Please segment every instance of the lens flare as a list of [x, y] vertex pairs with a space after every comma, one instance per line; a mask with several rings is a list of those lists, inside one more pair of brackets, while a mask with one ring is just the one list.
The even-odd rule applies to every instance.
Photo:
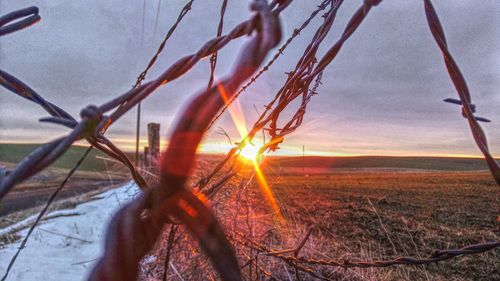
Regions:
[[[239, 155], [246, 160], [250, 161], [252, 163], [259, 186], [266, 199], [281, 222], [285, 222], [281, 213], [280, 208], [270, 186], [267, 181], [258, 161], [258, 153], [262, 143], [259, 143], [256, 139], [254, 143], [246, 143], [242, 148]], [[248, 132], [242, 108], [238, 100], [235, 100], [228, 108], [230, 116], [242, 139], [247, 136]], [[230, 100], [227, 92], [223, 85], [219, 84], [217, 87], [222, 98], [227, 105]]]
[[259, 147], [253, 144], [248, 144], [244, 146], [240, 152], [240, 156], [244, 157], [247, 160], [254, 161], [252, 160], [257, 160], [259, 152]]

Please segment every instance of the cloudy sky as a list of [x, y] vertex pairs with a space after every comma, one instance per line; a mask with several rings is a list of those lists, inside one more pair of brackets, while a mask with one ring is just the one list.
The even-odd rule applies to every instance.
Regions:
[[[385, 0], [375, 7], [324, 74], [321, 88], [310, 104], [302, 127], [285, 140], [283, 153], [306, 146], [306, 153], [393, 155], [479, 155], [466, 122], [461, 116], [459, 107], [444, 103], [442, 99], [456, 96], [439, 51], [428, 30], [421, 0]], [[175, 20], [186, 0], [162, 0], [157, 29], [154, 24], [159, 0], [147, 0], [144, 30], [142, 34], [143, 0], [0, 0], [0, 14], [31, 5], [39, 6], [42, 21], [29, 29], [3, 37], [0, 41], [0, 68], [20, 78], [46, 98], [76, 116], [82, 107], [89, 104], [100, 104], [129, 89], [156, 49], [163, 36]], [[500, 35], [500, 3], [496, 0], [439, 0], [434, 3], [446, 32], [449, 45], [469, 84], [479, 114], [494, 121], [483, 126], [487, 133], [493, 153], [500, 156]], [[66, 129], [50, 124], [39, 124], [37, 119], [48, 115], [37, 106], [13, 95], [2, 88], [0, 92], [0, 142], [42, 142], [67, 133]], [[177, 114], [197, 91], [205, 87], [208, 79], [209, 61], [204, 59], [186, 76], [164, 86], [143, 103], [143, 138], [146, 139], [145, 123], [158, 121], [162, 126], [161, 134], [166, 139]], [[178, 27], [149, 77], [155, 77], [180, 57], [194, 52], [216, 33], [220, 1], [195, 1], [192, 10]], [[258, 115], [254, 106], [259, 110], [271, 99], [286, 79], [284, 72], [291, 70], [321, 21], [319, 16], [292, 44], [283, 56], [239, 101], [250, 126]], [[282, 15], [285, 38], [306, 19], [320, 1], [296, 0]], [[133, 145], [135, 130], [135, 112], [131, 112], [109, 130], [108, 136], [127, 150]], [[362, 0], [345, 0], [331, 32], [324, 42], [320, 55], [336, 41], [349, 18]], [[229, 0], [224, 30], [228, 30], [249, 17], [248, 1]], [[227, 73], [244, 39], [230, 44], [220, 52], [217, 73], [219, 77]], [[216, 125], [228, 131], [234, 141], [238, 140], [238, 133], [230, 117], [227, 113]], [[207, 147], [224, 145], [225, 138], [216, 133], [216, 127], [206, 138]]]

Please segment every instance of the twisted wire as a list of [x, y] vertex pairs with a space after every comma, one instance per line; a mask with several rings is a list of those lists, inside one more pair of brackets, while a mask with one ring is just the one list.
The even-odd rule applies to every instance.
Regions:
[[300, 27], [294, 29], [293, 33], [277, 51], [268, 63], [263, 67], [239, 90], [227, 103], [217, 115], [211, 122], [209, 126], [209, 129], [217, 122], [230, 105], [245, 91], [253, 84], [257, 81], [259, 77], [269, 69], [279, 58], [290, 44], [309, 24], [317, 15], [319, 12], [323, 11], [332, 0], [325, 0], [318, 6], [302, 24]]
[[5, 281], [9, 274], [9, 273], [18, 257], [20, 253], [24, 248], [35, 228], [41, 220], [48, 210], [51, 204], [55, 199], [60, 191], [65, 187], [65, 185], [80, 166], [83, 162], [86, 157], [92, 150], [92, 146], [87, 148], [87, 149], [71, 170], [69, 172], [59, 186], [51, 195], [47, 201], [43, 209], [39, 213], [32, 225], [30, 227], [26, 235], [21, 242], [17, 250], [11, 259], [1, 280]]
[[[362, 268], [387, 267], [401, 265], [424, 265], [433, 264], [442, 261], [468, 255], [474, 255], [500, 248], [500, 241], [495, 241], [470, 245], [456, 249], [452, 249], [436, 250], [426, 258], [417, 258], [409, 256], [397, 257], [393, 259], [385, 260], [380, 260], [358, 261], [346, 259], [318, 259], [295, 256], [291, 250], [281, 251], [272, 250], [261, 244], [247, 237], [243, 234], [237, 231], [233, 231], [232, 237], [240, 244], [246, 247], [250, 248], [266, 255], [274, 257], [282, 260], [293, 266], [299, 264], [311, 266], [316, 265], [349, 268]], [[307, 269], [303, 268], [301, 270], [307, 273]]]
[[[223, 94], [233, 100], [270, 67], [288, 45], [315, 16], [330, 3], [331, 7], [325, 16], [325, 21], [316, 34], [285, 83], [238, 147], [233, 148], [222, 163], [226, 163], [242, 146], [250, 142], [258, 131], [264, 129], [272, 137], [260, 150], [261, 155], [265, 150], [276, 150], [285, 137], [301, 125], [308, 103], [321, 83], [322, 72], [333, 61], [343, 45], [354, 32], [374, 5], [380, 4], [380, 0], [366, 0], [351, 18], [340, 38], [318, 62], [316, 58], [316, 51], [330, 29], [342, 0], [326, 0], [285, 43], [266, 66], [254, 74], [269, 52], [278, 42], [281, 36], [278, 15], [291, 1], [275, 0], [269, 6], [265, 0], [254, 0], [251, 7], [256, 13], [251, 19], [240, 24], [225, 36], [221, 36], [226, 0], [223, 4], [217, 37], [206, 43], [197, 53], [180, 59], [151, 82], [141, 83], [163, 49], [165, 43], [179, 22], [189, 10], [193, 1], [188, 2], [155, 55], [138, 79], [133, 89], [99, 106], [90, 105], [81, 110], [81, 121], [77, 121], [62, 109], [44, 99], [31, 88], [7, 72], [0, 70], [0, 84], [18, 95], [42, 106], [52, 116], [41, 121], [63, 125], [72, 129], [69, 134], [41, 146], [20, 162], [15, 168], [0, 179], [0, 199], [4, 197], [14, 185], [44, 169], [67, 150], [76, 140], [85, 139], [92, 145], [127, 165], [133, 174], [137, 172], [124, 153], [102, 135], [109, 126], [160, 86], [177, 78], [189, 70], [201, 59], [208, 56], [216, 57], [217, 52], [234, 39], [247, 35], [253, 37], [244, 47], [234, 69], [228, 77], [198, 94], [182, 114], [173, 134], [167, 149], [162, 155], [159, 185], [145, 191], [136, 199], [124, 206], [114, 217], [108, 228], [105, 255], [99, 260], [88, 280], [135, 280], [139, 261], [152, 246], [160, 234], [163, 225], [170, 222], [169, 216], [174, 216], [184, 223], [195, 237], [223, 280], [241, 280], [241, 272], [232, 247], [212, 212], [202, 201], [186, 188], [186, 183], [193, 170], [196, 150], [204, 134], [212, 125], [226, 106], [222, 98]], [[458, 249], [438, 250], [427, 258], [399, 257], [391, 260], [371, 261], [327, 260], [313, 259], [287, 255], [283, 252], [273, 252], [254, 243], [251, 247], [281, 259], [288, 264], [316, 278], [327, 280], [323, 276], [316, 274], [310, 266], [317, 265], [348, 267], [383, 267], [395, 265], [407, 265], [428, 264], [464, 255], [476, 254], [500, 248], [500, 241], [471, 245]], [[470, 94], [463, 76], [448, 49], [443, 29], [430, 0], [424, 0], [425, 11], [430, 30], [443, 55], [447, 69], [461, 100], [463, 116], [468, 120], [474, 139], [483, 154], [496, 181], [500, 186], [500, 168], [488, 149], [486, 136], [476, 120]], [[20, 30], [40, 20], [37, 7], [31, 7], [0, 16], [0, 36]], [[282, 128], [277, 127], [281, 112], [297, 97], [302, 97], [301, 103], [293, 116]], [[77, 163], [53, 195], [29, 232], [31, 232], [58, 192], [62, 188], [90, 151], [91, 146]], [[9, 265], [4, 280], [18, 255], [21, 247]], [[213, 81], [214, 64], [212, 68], [210, 85]], [[249, 82], [240, 89], [240, 85], [249, 78]], [[109, 116], [104, 114], [114, 110]], [[221, 183], [228, 181], [226, 176]], [[313, 80], [315, 85], [309, 89]]]
[[[239, 266], [232, 247], [210, 209], [189, 191], [185, 187], [186, 182], [192, 171], [197, 147], [206, 131], [209, 122], [224, 103], [220, 91], [234, 92], [241, 83], [253, 74], [268, 53], [280, 40], [280, 27], [277, 15], [273, 14], [265, 1], [255, 0], [252, 7], [256, 12], [261, 27], [246, 45], [231, 74], [209, 90], [199, 93], [190, 103], [179, 119], [166, 151], [162, 155], [160, 181], [159, 185], [142, 193], [139, 197], [120, 209], [111, 222], [108, 229], [105, 254], [96, 265], [88, 280], [134, 280], [137, 275], [137, 266], [139, 261], [151, 248], [167, 220], [166, 216], [170, 214], [180, 219], [200, 242], [201, 247], [223, 280], [242, 280]], [[134, 244], [133, 250], [126, 246]], [[143, 215], [146, 209], [149, 215]]]
[[434, 39], [442, 53], [445, 64], [449, 75], [452, 81], [460, 99], [462, 107], [462, 114], [467, 120], [474, 139], [478, 147], [484, 156], [491, 173], [493, 176], [497, 184], [500, 185], [500, 166], [490, 152], [488, 146], [487, 138], [483, 130], [474, 116], [475, 109], [471, 103], [471, 95], [464, 77], [449, 50], [443, 28], [440, 22], [437, 14], [430, 0], [423, 0], [427, 22]]
[[[215, 74], [215, 70], [217, 63], [217, 56], [218, 54], [219, 53], [215, 52], [211, 55], [210, 60], [210, 75], [208, 84], [207, 89], [210, 89], [213, 85], [214, 78]], [[223, 29], [225, 10], [226, 12], [227, 4], [228, 0], [223, 0], [221, 7], [220, 16], [219, 22], [217, 30], [217, 37], [220, 37], [222, 33]]]

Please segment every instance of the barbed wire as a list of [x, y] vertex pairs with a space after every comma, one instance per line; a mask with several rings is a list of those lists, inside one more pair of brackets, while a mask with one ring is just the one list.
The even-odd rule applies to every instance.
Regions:
[[[258, 27], [258, 19], [255, 15], [253, 18], [241, 23], [234, 28], [226, 35], [210, 40], [204, 45], [194, 54], [183, 57], [168, 68], [155, 79], [149, 82], [140, 85], [98, 107], [93, 105], [89, 106], [81, 111], [81, 121], [76, 123], [72, 132], [65, 137], [62, 137], [43, 145], [34, 151], [16, 166], [16, 168], [6, 175], [0, 184], [0, 199], [16, 184], [35, 174], [50, 164], [56, 159], [74, 142], [86, 137], [93, 137], [94, 134], [106, 131], [109, 126], [118, 120], [128, 111], [153, 92], [160, 86], [176, 79], [189, 70], [201, 59], [223, 48], [231, 41], [242, 36], [250, 33]], [[273, 12], [277, 14], [288, 5], [291, 0], [286, 1], [273, 1], [271, 7], [277, 7]], [[44, 119], [44, 121], [63, 125], [67, 126], [69, 121], [54, 117]], [[108, 117], [102, 114], [115, 109]]]
[[[409, 256], [398, 257], [390, 260], [383, 260], [357, 261], [346, 259], [317, 259], [301, 257], [295, 254], [301, 247], [308, 236], [294, 249], [277, 250], [273, 250], [249, 238], [239, 231], [233, 231], [232, 238], [235, 238], [235, 241], [244, 246], [257, 251], [265, 255], [280, 259], [293, 266], [299, 264], [312, 266], [317, 265], [338, 267], [347, 268], [362, 268], [385, 267], [400, 265], [424, 265], [433, 264], [442, 261], [447, 260], [461, 256], [478, 254], [500, 248], [500, 241], [495, 241], [470, 245], [457, 249], [435, 250], [428, 258], [417, 258]], [[307, 273], [309, 272], [306, 268], [298, 268]], [[318, 279], [323, 277], [316, 276]]]
[[81, 157], [76, 163], [63, 180], [58, 187], [51, 195], [43, 208], [39, 213], [35, 220], [28, 230], [26, 235], [21, 242], [17, 250], [14, 255], [11, 259], [1, 280], [5, 281], [16, 260], [20, 253], [24, 248], [35, 228], [41, 220], [48, 210], [51, 204], [55, 199], [60, 191], [64, 188], [66, 184], [83, 162], [92, 149], [92, 145], [86, 149], [86, 150]]
[[[166, 151], [162, 154], [160, 182], [157, 187], [144, 191], [139, 197], [120, 209], [111, 222], [108, 229], [104, 257], [98, 262], [90, 276], [89, 280], [133, 280], [137, 275], [137, 266], [139, 261], [150, 249], [161, 232], [162, 226], [166, 223], [168, 214], [173, 215], [182, 221], [198, 240], [202, 248], [223, 280], [242, 280], [239, 266], [235, 254], [222, 229], [209, 208], [191, 192], [186, 189], [185, 184], [193, 168], [197, 148], [211, 120], [224, 103], [220, 91], [232, 93], [257, 69], [271, 48], [277, 44], [281, 36], [278, 16], [264, 0], [252, 1], [252, 9], [257, 12], [260, 27], [244, 48], [231, 74], [209, 90], [199, 93], [182, 113], [176, 126]], [[130, 251], [130, 245], [135, 245], [134, 249]], [[147, 209], [147, 215], [143, 214]]]
[[[308, 19], [306, 19], [300, 27], [295, 29], [293, 33], [275, 54], [273, 58], [255, 75], [232, 97], [226, 98], [228, 100], [222, 110], [210, 123], [209, 129], [214, 123], [223, 113], [234, 100], [259, 78], [261, 74], [268, 70], [271, 65], [276, 61], [286, 48], [301, 31], [306, 28], [318, 13], [326, 8], [328, 4], [333, 5], [333, 0], [327, 0], [322, 3], [317, 9], [312, 12]], [[239, 151], [252, 140], [253, 136], [257, 133], [256, 124], [254, 124], [253, 129], [248, 135], [253, 133], [252, 137], [245, 137], [236, 147], [232, 148], [223, 160], [215, 166], [211, 173], [199, 179], [199, 181], [195, 184], [198, 189], [203, 190], [223, 167], [232, 159], [237, 156]], [[218, 190], [230, 177], [234, 176], [241, 167], [236, 165], [224, 178], [224, 181], [216, 183], [214, 188], [212, 187], [208, 190]], [[339, 8], [342, 1], [336, 1], [338, 6], [332, 6], [332, 8], [335, 12]], [[330, 18], [330, 22], [333, 22], [335, 14], [329, 13], [334, 16]], [[318, 29], [324, 30], [324, 24]], [[317, 37], [315, 36], [312, 41], [314, 41]], [[279, 91], [277, 95], [281, 94]], [[263, 118], [262, 115], [259, 119]], [[287, 84], [286, 82], [284, 88]]]
[[[217, 63], [217, 52], [215, 52], [211, 55], [210, 60], [210, 72], [209, 81], [206, 89], [210, 89], [213, 85], [214, 78], [215, 74], [215, 70]], [[223, 29], [224, 21], [224, 16], [226, 11], [227, 5], [228, 0], [223, 0], [221, 6], [219, 22], [217, 30], [217, 37], [220, 37], [222, 33]]]
[[[12, 92], [39, 105], [47, 111], [52, 116], [40, 119], [41, 122], [51, 122], [59, 124], [72, 129], [76, 127], [78, 123], [71, 115], [59, 107], [41, 97], [37, 92], [15, 77], [4, 71], [0, 70], [0, 84]], [[133, 178], [137, 183], [139, 187], [143, 189], [147, 187], [147, 184], [135, 167], [124, 153], [119, 149], [100, 132], [95, 135], [88, 136], [86, 139], [91, 145], [97, 148], [104, 153], [118, 160], [128, 168]]]
[[[79, 122], [62, 109], [44, 99], [32, 89], [12, 75], [0, 70], [0, 84], [16, 94], [42, 106], [52, 116], [39, 120], [65, 126], [71, 129], [70, 134], [40, 146], [0, 179], [0, 200], [18, 183], [34, 175], [52, 163], [77, 140], [85, 139], [92, 145], [74, 167], [48, 202], [45, 209], [39, 215], [40, 219], [53, 199], [78, 167], [93, 146], [128, 166], [134, 178], [140, 186], [142, 178], [126, 155], [103, 136], [108, 127], [162, 85], [172, 81], [188, 71], [201, 59], [211, 55], [216, 57], [216, 53], [232, 40], [247, 35], [253, 37], [244, 47], [234, 69], [229, 76], [196, 96], [183, 113], [170, 140], [167, 150], [162, 154], [159, 185], [145, 190], [139, 197], [121, 208], [110, 223], [106, 237], [106, 251], [90, 275], [89, 280], [136, 280], [138, 262], [147, 253], [161, 233], [163, 224], [170, 223], [172, 216], [184, 223], [197, 240], [223, 280], [241, 280], [241, 272], [233, 249], [212, 212], [203, 201], [186, 188], [186, 183], [192, 172], [197, 148], [204, 134], [218, 117], [217, 113], [227, 105], [221, 97], [223, 91], [232, 101], [269, 68], [293, 39], [299, 34], [320, 11], [331, 5], [314, 37], [285, 83], [260, 116], [250, 132], [237, 147], [232, 149], [222, 163], [224, 165], [245, 145], [251, 142], [257, 131], [265, 130], [271, 138], [261, 148], [259, 153], [276, 150], [285, 137], [301, 125], [308, 103], [319, 87], [324, 69], [333, 61], [343, 45], [354, 32], [374, 5], [380, 4], [381, 0], [365, 0], [352, 17], [340, 38], [319, 61], [315, 58], [317, 50], [333, 24], [342, 0], [325, 0], [303, 25], [298, 28], [263, 69], [254, 74], [270, 50], [276, 46], [281, 37], [278, 15], [293, 0], [275, 0], [269, 6], [265, 0], [253, 0], [252, 9], [256, 12], [251, 19], [238, 25], [226, 35], [220, 36], [225, 6], [223, 2], [217, 37], [209, 41], [195, 53], [180, 59], [152, 81], [142, 84], [147, 73], [156, 60], [175, 27], [171, 28], [156, 54], [139, 77], [133, 89], [99, 106], [91, 105], [81, 110]], [[448, 50], [443, 29], [430, 0], [424, 0], [425, 10], [430, 29], [443, 55], [448, 71], [462, 102], [462, 114], [468, 121], [476, 143], [483, 154], [496, 181], [500, 186], [500, 168], [488, 149], [486, 136], [477, 122], [466, 82]], [[310, 265], [322, 265], [348, 267], [382, 267], [394, 265], [430, 264], [462, 255], [477, 254], [500, 247], [499, 241], [467, 246], [460, 249], [439, 250], [425, 259], [402, 257], [385, 261], [348, 261], [307, 259], [261, 248], [261, 250], [316, 278], [326, 279], [311, 270]], [[0, 36], [20, 30], [40, 20], [36, 6], [10, 13], [0, 18]], [[282, 112], [291, 102], [301, 96], [301, 103], [289, 121], [280, 127], [278, 121]], [[174, 26], [178, 24], [191, 7], [192, 0], [187, 3]], [[214, 192], [228, 181], [233, 171], [220, 181]], [[204, 185], [223, 167], [219, 164]], [[18, 254], [21, 247], [9, 265], [4, 281]], [[240, 88], [249, 77], [249, 82]], [[111, 111], [109, 116], [103, 115]]]
[[483, 130], [474, 116], [475, 108], [471, 103], [471, 96], [466, 82], [458, 66], [448, 48], [443, 28], [440, 22], [436, 12], [430, 0], [423, 0], [424, 4], [425, 12], [429, 28], [438, 46], [442, 53], [445, 64], [450, 77], [459, 96], [462, 108], [462, 115], [467, 119], [474, 139], [478, 147], [483, 154], [490, 170], [497, 184], [500, 185], [500, 166], [490, 152], [488, 148], [488, 143], [487, 138]]
[[39, 9], [33, 6], [15, 11], [12, 12], [0, 17], [0, 36], [2, 36], [24, 29], [37, 22], [42, 18], [39, 15]]
[[156, 52], [150, 60], [147, 65], [145, 69], [141, 72], [136, 81], [133, 87], [135, 88], [139, 86], [146, 77], [151, 68], [155, 65], [156, 61], [163, 51], [167, 42], [173, 34], [180, 23], [186, 14], [191, 10], [194, 0], [190, 0], [185, 4], [174, 23], [170, 28], [166, 34], [164, 38], [160, 44]]
[[[149, 71], [154, 65], [162, 52], [167, 42], [174, 32], [186, 14], [191, 10], [194, 0], [189, 0], [182, 9], [173, 25], [170, 28], [162, 41], [159, 46], [156, 52], [150, 60], [145, 69], [141, 72], [136, 81], [133, 88], [137, 88], [142, 82], [146, 77]], [[136, 125], [136, 139], [135, 164], [138, 165], [139, 157], [139, 149], [140, 127], [141, 106], [140, 102], [138, 104], [136, 118], [137, 118]], [[159, 1], [158, 4], [156, 21], [154, 29], [156, 35], [156, 31], [160, 8], [161, 1]], [[145, 15], [143, 10], [143, 32], [142, 36], [144, 36], [144, 19]], [[144, 10], [146, 4], [144, 1]]]
[[[202, 190], [218, 172], [225, 166], [227, 162], [234, 158], [242, 148], [252, 142], [253, 138], [260, 130], [264, 129], [271, 137], [259, 150], [259, 155], [261, 155], [267, 150], [274, 150], [278, 149], [278, 144], [284, 140], [284, 136], [291, 133], [301, 125], [306, 108], [311, 96], [315, 94], [320, 83], [321, 75], [319, 75], [322, 71], [317, 73], [318, 79], [313, 91], [309, 91], [309, 86], [315, 76], [307, 76], [315, 70], [314, 66], [317, 62], [316, 55], [318, 48], [332, 27], [337, 12], [344, 1], [337, 0], [330, 3], [330, 10], [325, 14], [323, 23], [317, 30], [314, 36], [296, 65], [295, 70], [288, 73], [288, 77], [284, 85], [277, 93], [273, 99], [265, 106], [265, 110], [257, 119], [249, 133], [241, 140], [237, 146], [232, 148], [224, 159], [214, 168], [212, 172], [198, 181], [197, 186]], [[340, 40], [331, 48], [337, 51], [332, 54], [330, 49], [325, 56], [331, 56], [330, 62], [335, 57], [342, 45], [349, 37], [359, 25], [370, 9], [371, 6], [365, 2], [357, 11], [352, 18]], [[288, 104], [300, 96], [302, 96], [301, 104], [293, 116], [283, 129], [278, 129], [276, 124], [279, 117]], [[269, 129], [264, 127], [270, 123]], [[274, 104], [279, 101], [277, 105], [273, 108]], [[328, 64], [323, 64], [323, 69]]]
[[[159, 77], [160, 83], [149, 82], [139, 86], [120, 96], [100, 106], [89, 106], [81, 111], [82, 121], [76, 122], [71, 116], [62, 114], [55, 107], [47, 103], [54, 116], [43, 120], [45, 121], [72, 127], [73, 131], [65, 137], [59, 138], [38, 148], [16, 166], [14, 170], [7, 173], [0, 184], [0, 198], [4, 197], [7, 192], [16, 184], [38, 172], [50, 164], [57, 158], [75, 141], [82, 138], [92, 138], [97, 134], [103, 132], [117, 119], [116, 115], [112, 115], [113, 119], [102, 114], [122, 104], [131, 105], [130, 99], [139, 94], [144, 93], [148, 94], [165, 81], [165, 76], [173, 75], [177, 77], [188, 70], [185, 66], [181, 69], [182, 73], [174, 73], [178, 68], [179, 63], [169, 68], [163, 75]], [[258, 25], [262, 28], [260, 20], [272, 21], [271, 25], [275, 26], [277, 14], [291, 1], [275, 1], [271, 6], [277, 8], [271, 13], [266, 13], [267, 17], [262, 15], [268, 5], [262, 1], [256, 1], [255, 8], [259, 13], [251, 20], [239, 25], [232, 33], [217, 40], [213, 40], [207, 44], [196, 54], [186, 58], [190, 58], [190, 66], [194, 65], [199, 59], [225, 46], [228, 42], [245, 34], [250, 34]], [[194, 204], [193, 210], [207, 208], [195, 197], [184, 194], [182, 202]], [[22, 95], [26, 95], [25, 87], [21, 87], [12, 80], [6, 80], [4, 75], [2, 79], [3, 84], [7, 84], [23, 91], [14, 92]], [[209, 221], [206, 215], [200, 219], [207, 219], [203, 222], [210, 222], [211, 230], [216, 232], [222, 232], [214, 218]], [[215, 241], [221, 240], [224, 245], [223, 232], [221, 236], [215, 236]], [[228, 259], [224, 257], [215, 261], [216, 265]], [[120, 116], [124, 114], [125, 109], [114, 111]], [[37, 101], [38, 95], [32, 95], [30, 100]], [[252, 56], [250, 62], [254, 62], [260, 56]], [[231, 259], [230, 255], [223, 251], [219, 254], [226, 255]], [[263, 58], [262, 52], [250, 55], [259, 55]], [[261, 38], [257, 41], [269, 42]], [[268, 32], [275, 32], [275, 30], [264, 30]], [[222, 265], [217, 269], [225, 269]], [[243, 63], [249, 59], [242, 59]], [[226, 251], [231, 248], [226, 246]], [[245, 71], [252, 69], [247, 67]], [[194, 222], [201, 218], [195, 218]], [[116, 156], [111, 153], [110, 156]], [[263, 45], [267, 48], [271, 47]]]
[[209, 126], [209, 129], [214, 125], [232, 103], [245, 91], [253, 84], [257, 81], [259, 77], [271, 67], [279, 58], [296, 37], [300, 35], [301, 31], [303, 31], [316, 16], [320, 12], [326, 8], [328, 4], [334, 0], [327, 0], [318, 5], [316, 10], [312, 12], [308, 19], [305, 20], [300, 27], [294, 29], [293, 33], [277, 51], [268, 63], [262, 68], [240, 89], [238, 91], [226, 104], [223, 108], [218, 114], [211, 122]]
[[[313, 44], [315, 37], [300, 60], [295, 70], [289, 73], [289, 78], [272, 101], [266, 105], [265, 110], [260, 116], [250, 132], [235, 148], [231, 149], [226, 158], [217, 165], [213, 172], [201, 179], [197, 184], [202, 190], [232, 157], [237, 156], [237, 151], [250, 142], [258, 131], [264, 128], [267, 123], [272, 123], [267, 130], [271, 136], [271, 140], [264, 144], [260, 150], [261, 155], [268, 147], [272, 150], [277, 149], [277, 145], [283, 141], [283, 136], [295, 130], [301, 123], [307, 104], [312, 96], [317, 94], [317, 89], [321, 81], [321, 77], [324, 69], [335, 57], [344, 43], [356, 29], [368, 12], [371, 6], [379, 3], [381, 1], [365, 1], [364, 5], [353, 16], [341, 37], [320, 61], [317, 66], [313, 69], [316, 62], [315, 56], [311, 55], [309, 64], [305, 64], [307, 51]], [[493, 249], [500, 248], [500, 241], [483, 243], [466, 246], [460, 249], [436, 250], [433, 255], [425, 259], [410, 257], [401, 257], [386, 261], [364, 261], [354, 262], [346, 260], [341, 261], [331, 260], [307, 260], [303, 258], [294, 258], [287, 257], [289, 264], [294, 265], [299, 261], [304, 263], [330, 265], [346, 267], [384, 267], [394, 265], [408, 265], [429, 264], [453, 258], [458, 256], [482, 253]], [[451, 77], [465, 107], [471, 109], [470, 96], [465, 81], [447, 48], [443, 30], [439, 23], [438, 17], [429, 0], [424, 0], [427, 18], [432, 32], [444, 55], [446, 64]], [[498, 178], [497, 163], [488, 151], [486, 137], [470, 109], [470, 114], [462, 113], [469, 121], [475, 139], [479, 147], [485, 156], [491, 171], [496, 181], [500, 185]], [[302, 102], [292, 119], [281, 129], [276, 128], [280, 112], [292, 101], [281, 93], [289, 90], [292, 98], [299, 95], [295, 92], [286, 88], [297, 84], [302, 91]], [[221, 182], [216, 183], [208, 190], [220, 190], [222, 184], [228, 181], [228, 178], [234, 175], [226, 173]], [[301, 83], [308, 85], [317, 73], [315, 86], [309, 92], [302, 89], [309, 89]], [[278, 100], [277, 111], [272, 111], [266, 118], [266, 112], [270, 110], [276, 101]], [[308, 274], [312, 273], [306, 268], [300, 269]], [[321, 279], [321, 276], [313, 276]]]

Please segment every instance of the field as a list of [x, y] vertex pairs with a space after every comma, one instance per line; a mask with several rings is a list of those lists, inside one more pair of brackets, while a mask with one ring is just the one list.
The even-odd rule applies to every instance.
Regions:
[[[491, 176], [478, 159], [370, 157], [344, 158], [272, 158], [263, 163], [263, 169], [280, 207], [283, 220], [271, 209], [256, 180], [250, 180], [254, 171], [251, 167], [217, 194], [211, 203], [235, 245], [247, 278], [261, 280], [298, 280], [293, 267], [278, 258], [268, 255], [249, 245], [247, 241], [252, 241], [274, 252], [296, 248], [311, 230], [311, 235], [300, 252], [299, 257], [324, 260], [353, 261], [387, 260], [402, 256], [428, 257], [437, 249], [459, 248], [472, 244], [498, 240], [500, 236], [500, 191]], [[500, 251], [496, 250], [483, 254], [461, 257], [426, 266], [394, 266], [385, 268], [345, 269], [337, 267], [313, 265], [309, 267], [320, 277], [316, 277], [303, 272], [298, 274], [301, 280], [399, 280], [500, 280]], [[194, 245], [179, 237], [172, 259], [180, 275], [186, 280], [195, 280], [214, 274]], [[156, 262], [145, 266], [144, 279], [162, 277], [165, 249], [159, 248], [156, 254]], [[171, 278], [178, 278], [177, 274], [170, 270]], [[168, 238], [165, 232], [164, 245]]]
[[[430, 256], [435, 249], [459, 248], [469, 244], [497, 240], [500, 234], [496, 219], [500, 213], [500, 191], [487, 173], [473, 172], [424, 172], [360, 171], [307, 176], [299, 175], [286, 175], [274, 185], [274, 190], [287, 220], [293, 226], [312, 226], [315, 239], [319, 239], [321, 247], [312, 247], [307, 254], [321, 258], [346, 258], [357, 260], [385, 259], [397, 256]], [[419, 267], [360, 270], [359, 274], [370, 279], [407, 280], [500, 280], [499, 252], [493, 253], [456, 259], [427, 267]], [[314, 253], [315, 248], [324, 256], [322, 257]]]
[[[270, 207], [253, 175], [253, 167], [249, 167], [222, 189], [210, 202], [235, 246], [246, 277], [252, 280], [298, 280], [293, 267], [274, 257], [261, 253], [244, 242], [239, 235], [275, 251], [294, 249], [310, 231], [310, 235], [298, 256], [311, 259], [365, 261], [390, 259], [400, 256], [427, 257], [437, 249], [460, 248], [469, 244], [498, 240], [500, 236], [500, 225], [497, 220], [500, 213], [500, 191], [480, 159], [439, 158], [431, 157], [351, 157], [337, 158], [315, 157], [271, 157], [263, 161], [262, 168], [280, 208], [282, 219]], [[462, 257], [426, 266], [395, 266], [386, 268], [352, 269], [313, 265], [308, 266], [315, 274], [329, 280], [500, 280], [500, 252], [496, 250], [484, 254]], [[63, 160], [15, 189], [2, 204], [2, 227], [20, 218], [15, 211], [29, 209], [22, 213], [24, 217], [35, 211], [32, 207], [40, 205], [57, 186], [71, 165], [70, 160]], [[92, 155], [86, 168], [77, 173], [60, 197], [67, 198], [89, 192], [101, 191], [129, 179], [118, 166], [109, 167], [103, 160]], [[201, 280], [213, 275], [213, 270], [182, 227], [170, 256], [176, 270], [168, 270], [169, 281], [181, 277], [185, 280]], [[154, 259], [146, 259], [143, 264], [142, 280], [155, 280], [163, 275], [166, 243], [169, 232], [165, 231], [163, 241], [153, 253]], [[204, 155], [200, 159], [200, 173], [207, 173], [205, 169], [218, 161], [221, 157]], [[4, 149], [1, 160], [16, 160], [12, 152], [21, 156], [23, 149], [10, 150], [10, 157]], [[318, 278], [304, 272], [298, 272], [299, 280], [317, 280]], [[55, 208], [71, 208], [73, 205], [63, 204]], [[73, 153], [81, 152], [81, 148], [74, 148]], [[4, 165], [11, 167], [10, 161], [5, 161]], [[89, 167], [101, 167], [101, 172]]]
[[[0, 162], [7, 163], [17, 163], [35, 149], [43, 144], [32, 143], [34, 144], [0, 143]], [[76, 161], [86, 151], [86, 147], [74, 145], [52, 164], [51, 167], [56, 168], [69, 169], [73, 167]], [[102, 153], [95, 149], [94, 149], [78, 169], [82, 171], [103, 171], [107, 170], [106, 164], [101, 157], [107, 157]]]
[[[54, 190], [57, 189], [69, 171], [86, 149], [85, 147], [73, 146], [60, 158], [51, 166], [25, 182], [19, 184], [4, 198], [0, 204], [0, 216], [5, 216], [12, 213], [10, 218], [3, 217], [0, 221], [0, 226], [8, 224], [11, 219], [17, 220], [27, 216], [32, 211], [22, 212], [25, 210], [40, 206], [45, 203]], [[63, 199], [78, 196], [88, 192], [101, 191], [121, 183], [129, 179], [129, 175], [123, 172], [127, 171], [112, 162], [107, 162], [103, 160], [104, 154], [94, 150], [89, 155], [78, 170], [73, 176], [66, 186], [59, 194], [57, 199]], [[36, 144], [0, 144], [0, 167], [13, 168], [23, 157], [27, 155], [39, 145]], [[20, 212], [17, 214], [12, 214], [16, 212]]]

